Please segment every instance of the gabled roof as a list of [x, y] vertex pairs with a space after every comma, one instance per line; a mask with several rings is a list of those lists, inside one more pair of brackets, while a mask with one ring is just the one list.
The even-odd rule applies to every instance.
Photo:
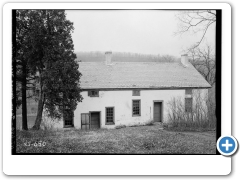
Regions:
[[82, 89], [92, 89], [119, 88], [123, 89], [132, 88], [149, 88], [153, 89], [170, 88], [210, 88], [211, 86], [195, 68], [191, 64], [187, 67], [185, 67], [179, 62], [162, 63], [156, 62], [113, 62], [111, 65], [107, 65], [103, 62], [79, 62], [79, 71], [83, 74], [80, 80]]

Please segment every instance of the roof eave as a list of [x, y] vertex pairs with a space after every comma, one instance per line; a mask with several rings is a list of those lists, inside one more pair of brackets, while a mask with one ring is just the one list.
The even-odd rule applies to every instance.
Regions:
[[96, 87], [82, 88], [82, 91], [95, 90], [109, 91], [114, 90], [132, 90], [136, 89], [145, 90], [171, 90], [186, 89], [190, 89], [188, 88], [195, 89], [208, 89], [212, 87], [213, 86], [203, 86], [201, 87], [153, 87], [149, 88], [135, 87], [118, 88], [102, 88]]

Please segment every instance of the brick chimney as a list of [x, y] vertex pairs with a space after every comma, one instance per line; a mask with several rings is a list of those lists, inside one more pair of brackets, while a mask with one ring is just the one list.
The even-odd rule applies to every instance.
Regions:
[[105, 54], [105, 61], [106, 65], [110, 65], [112, 63], [111, 60], [112, 56], [112, 52], [110, 51], [106, 51]]
[[181, 62], [184, 67], [188, 67], [189, 66], [188, 55], [187, 54], [183, 54], [182, 56], [181, 54]]

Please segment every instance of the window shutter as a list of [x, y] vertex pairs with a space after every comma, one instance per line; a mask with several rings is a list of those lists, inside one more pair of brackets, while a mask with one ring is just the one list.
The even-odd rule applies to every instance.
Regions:
[[185, 98], [185, 112], [192, 112], [192, 98]]

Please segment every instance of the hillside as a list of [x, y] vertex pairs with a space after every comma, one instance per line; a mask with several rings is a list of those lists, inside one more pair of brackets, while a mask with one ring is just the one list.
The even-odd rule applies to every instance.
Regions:
[[[179, 59], [175, 57], [170, 55], [162, 55], [164, 56], [156, 55], [143, 54], [135, 53], [117, 52], [113, 52], [112, 57], [112, 61], [115, 62], [173, 62], [178, 60]], [[86, 62], [101, 62], [105, 61], [105, 52], [95, 51], [97, 52], [76, 52], [77, 57], [77, 61]]]

